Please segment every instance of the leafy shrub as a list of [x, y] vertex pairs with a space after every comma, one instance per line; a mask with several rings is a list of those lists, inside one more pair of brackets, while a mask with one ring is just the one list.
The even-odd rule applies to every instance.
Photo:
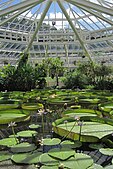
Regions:
[[69, 71], [71, 72], [67, 73], [65, 79], [63, 81], [66, 88], [71, 89], [80, 88], [81, 89], [86, 87], [84, 86], [86, 86], [88, 82], [87, 81], [87, 77], [85, 75], [78, 73], [75, 71]]

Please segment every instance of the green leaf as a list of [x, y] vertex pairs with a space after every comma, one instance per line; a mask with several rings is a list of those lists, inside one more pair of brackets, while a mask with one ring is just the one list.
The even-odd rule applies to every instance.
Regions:
[[75, 157], [72, 157], [66, 161], [63, 161], [64, 166], [70, 169], [77, 169], [75, 168], [80, 169], [89, 169], [87, 168], [93, 165], [93, 159], [89, 156], [85, 154], [79, 153], [75, 153]]
[[52, 167], [54, 166], [42, 166], [40, 169], [54, 169], [58, 169], [58, 164], [56, 167], [55, 165], [54, 168]]
[[37, 135], [37, 132], [32, 130], [24, 130], [26, 131], [22, 131], [17, 133], [17, 136], [24, 137], [32, 137], [33, 135]]
[[62, 142], [61, 143], [62, 148], [68, 148], [66, 147], [71, 148], [78, 148], [82, 146], [82, 143], [81, 142], [77, 140], [74, 142], [67, 140], [66, 140]]
[[0, 151], [0, 162], [3, 161], [7, 160], [11, 158], [12, 154], [7, 151]]
[[90, 148], [99, 150], [99, 149], [104, 147], [104, 145], [102, 144], [96, 143], [98, 144], [89, 144], [89, 146]]
[[89, 169], [103, 169], [103, 167], [101, 165], [95, 164], [94, 165], [88, 168]]
[[15, 139], [16, 138], [6, 138], [1, 140], [0, 141], [0, 145], [7, 146], [9, 147], [18, 143], [17, 142]]
[[55, 166], [59, 164], [59, 162], [55, 159], [48, 155], [48, 153], [46, 153], [42, 154], [39, 158], [40, 163], [41, 163], [48, 166]]
[[35, 164], [39, 162], [39, 158], [42, 153], [40, 152], [36, 152], [32, 154], [28, 153], [24, 153], [14, 154], [11, 158], [15, 163], [19, 163], [30, 164]]
[[22, 105], [22, 109], [26, 110], [30, 110], [33, 111], [37, 110], [41, 108], [43, 108], [43, 104], [37, 103], [25, 103], [23, 104]]
[[33, 144], [27, 143], [29, 142], [23, 142], [25, 143], [16, 144], [18, 145], [11, 146], [11, 151], [15, 153], [21, 152], [25, 152], [32, 151], [36, 149], [36, 146]]
[[80, 127], [76, 121], [72, 121], [74, 122], [68, 122], [65, 124], [66, 123], [61, 124], [61, 123], [58, 125], [54, 127], [53, 128], [54, 131], [61, 136], [67, 136], [67, 138], [69, 138], [73, 140], [79, 140], [79, 136], [80, 137], [80, 141], [87, 142], [87, 141], [90, 142], [97, 142], [105, 136], [110, 135], [108, 134], [112, 134], [113, 130], [113, 126], [112, 126], [108, 124], [104, 124], [97, 122], [86, 122], [88, 121], [83, 122], [82, 128], [81, 130], [81, 134], [80, 131]]
[[113, 169], [113, 165], [108, 165], [110, 166], [107, 166], [103, 169]]
[[113, 149], [109, 148], [103, 148], [99, 149], [100, 152], [105, 155], [112, 156], [113, 156]]
[[29, 125], [29, 128], [32, 129], [36, 129], [40, 127], [40, 125], [36, 124], [38, 125], [34, 124]]
[[60, 148], [62, 149], [56, 148], [52, 149], [47, 153], [54, 158], [60, 159], [61, 160], [65, 160], [72, 156], [74, 156], [75, 152], [74, 150], [70, 149], [66, 149]]
[[51, 138], [53, 139], [49, 138], [45, 138], [44, 140], [43, 138], [43, 145], [50, 145], [51, 146], [60, 144], [61, 140], [57, 138]]

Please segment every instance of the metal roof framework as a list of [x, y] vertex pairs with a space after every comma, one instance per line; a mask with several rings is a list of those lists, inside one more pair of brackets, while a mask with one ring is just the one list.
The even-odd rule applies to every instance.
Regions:
[[48, 57], [54, 57], [58, 56], [62, 58], [66, 63], [69, 67], [69, 61], [72, 65], [72, 63], [79, 58], [82, 58], [82, 56], [86, 56], [90, 61], [95, 60], [101, 61], [103, 59], [109, 63], [112, 63], [113, 57], [113, 0], [31, 0], [0, 0], [0, 59], [2, 64], [6, 59], [11, 63], [15, 64], [19, 58], [22, 52], [30, 54], [30, 61], [35, 62], [39, 61], [43, 58]]

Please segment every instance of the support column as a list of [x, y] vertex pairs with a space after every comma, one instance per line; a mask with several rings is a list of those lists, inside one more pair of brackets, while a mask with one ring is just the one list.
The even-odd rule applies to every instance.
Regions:
[[52, 2], [53, 1], [49, 0], [47, 2], [44, 10], [39, 21], [37, 25], [37, 27], [30, 41], [26, 50], [25, 49], [25, 53], [29, 53], [28, 52], [31, 47], [35, 37], [36, 37], [37, 34], [39, 30], [46, 15], [46, 14], [48, 11]]
[[58, 3], [60, 7], [66, 18], [70, 25], [76, 36], [80, 43], [80, 44], [84, 51], [86, 56], [89, 58], [90, 62], [93, 62], [89, 53], [85, 45], [84, 44], [84, 43], [78, 33], [75, 27], [68, 14], [66, 10], [60, 1], [61, 0], [57, 0]]

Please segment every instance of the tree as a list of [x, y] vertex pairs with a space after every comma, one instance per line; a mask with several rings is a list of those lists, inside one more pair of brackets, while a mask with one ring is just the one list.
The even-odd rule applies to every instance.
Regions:
[[56, 58], [48, 58], [43, 60], [42, 64], [47, 73], [47, 75], [48, 75], [52, 78], [56, 77], [56, 86], [59, 86], [59, 76], [61, 76], [63, 74], [64, 70], [63, 64], [64, 65], [63, 61], [61, 61], [59, 57]]

